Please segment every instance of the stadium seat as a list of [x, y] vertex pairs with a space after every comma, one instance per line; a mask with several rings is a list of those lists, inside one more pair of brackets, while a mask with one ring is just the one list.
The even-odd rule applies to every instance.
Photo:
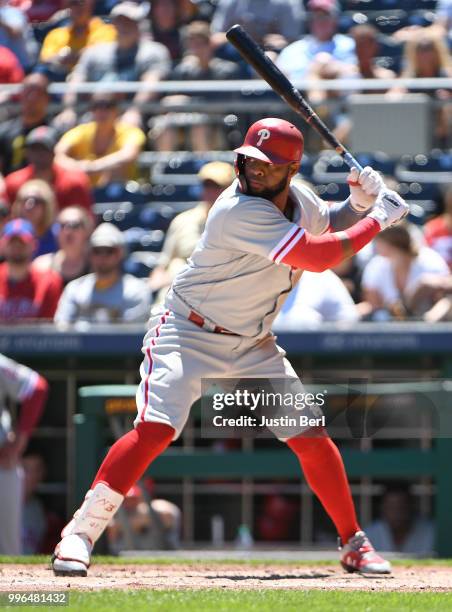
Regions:
[[397, 189], [401, 196], [407, 200], [426, 201], [436, 201], [439, 196], [438, 185], [434, 183], [423, 183], [415, 181], [411, 182], [402, 182], [398, 184]]
[[440, 151], [434, 151], [428, 156], [421, 154], [413, 156], [403, 156], [399, 161], [396, 167], [395, 172], [397, 178], [402, 181], [419, 181], [425, 183], [449, 183], [452, 172], [452, 153], [447, 153]]
[[381, 12], [377, 11], [368, 15], [370, 23], [376, 27], [381, 33], [389, 35], [408, 25], [408, 15], [405, 11], [399, 10], [392, 10]]
[[139, 227], [132, 227], [124, 231], [124, 236], [129, 252], [141, 250], [154, 251], [160, 251], [164, 242], [165, 234], [162, 230], [149, 230]]
[[369, 166], [382, 173], [383, 175], [390, 176], [394, 174], [395, 164], [395, 160], [389, 157], [386, 153], [379, 151], [371, 153], [358, 153], [356, 156], [357, 161], [361, 164], [362, 167]]
[[349, 168], [340, 155], [332, 151], [324, 151], [319, 156], [317, 160], [313, 165], [312, 178], [315, 183], [320, 183], [334, 181], [345, 182], [347, 176], [349, 172]]
[[350, 195], [348, 183], [341, 183], [331, 182], [329, 183], [322, 183], [315, 186], [316, 191], [321, 198], [328, 201], [343, 201]]
[[148, 200], [148, 185], [141, 185], [135, 181], [130, 181], [125, 184], [123, 183], [111, 183], [104, 187], [96, 188], [93, 191], [95, 203], [129, 201], [133, 204], [142, 204]]
[[158, 200], [163, 202], [182, 201], [196, 201], [200, 199], [201, 189], [198, 184], [194, 185], [193, 184], [185, 185], [177, 185], [169, 183], [160, 183], [152, 186], [151, 193], [151, 200]]
[[135, 251], [130, 253], [124, 262], [123, 267], [125, 272], [140, 278], [147, 278], [152, 270], [155, 268], [159, 260], [160, 253], [157, 253], [145, 251]]
[[162, 168], [161, 170], [162, 174], [193, 174], [193, 175], [197, 174], [202, 166], [206, 163], [204, 160], [196, 159], [183, 159], [182, 157], [175, 155], [169, 159], [169, 160], [166, 164], [162, 164]]
[[138, 225], [143, 228], [148, 229], [160, 229], [166, 231], [171, 221], [176, 215], [178, 211], [168, 204], [159, 204], [157, 205], [151, 204], [142, 208], [138, 213]]

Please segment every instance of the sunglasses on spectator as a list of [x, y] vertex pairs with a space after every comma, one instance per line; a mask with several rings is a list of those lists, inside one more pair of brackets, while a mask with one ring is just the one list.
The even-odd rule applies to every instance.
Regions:
[[117, 105], [114, 101], [110, 101], [104, 100], [106, 101], [102, 101], [98, 100], [100, 101], [96, 101], [91, 104], [91, 108], [94, 110], [103, 110], [115, 108]]
[[116, 253], [117, 249], [114, 247], [93, 247], [91, 251], [93, 255], [100, 256], [110, 256]]
[[26, 210], [30, 210], [36, 206], [37, 205], [45, 205], [47, 201], [43, 198], [39, 196], [27, 196], [21, 198], [20, 201], [24, 206]]
[[84, 223], [82, 221], [78, 221], [74, 220], [75, 221], [63, 221], [59, 223], [60, 230], [61, 229], [73, 229], [73, 230], [82, 228], [84, 227]]

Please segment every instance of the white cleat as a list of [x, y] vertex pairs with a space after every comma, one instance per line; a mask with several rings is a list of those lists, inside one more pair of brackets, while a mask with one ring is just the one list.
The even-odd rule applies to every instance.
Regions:
[[52, 560], [53, 571], [55, 576], [77, 576], [86, 577], [90, 562], [92, 548], [92, 544], [86, 536], [82, 534], [72, 534], [63, 537], [56, 547]]

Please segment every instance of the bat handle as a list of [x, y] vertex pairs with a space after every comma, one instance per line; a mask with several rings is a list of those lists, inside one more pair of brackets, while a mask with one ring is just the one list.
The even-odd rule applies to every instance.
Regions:
[[353, 156], [351, 153], [344, 148], [342, 152], [340, 153], [343, 158], [345, 162], [349, 167], [350, 169], [352, 168], [356, 168], [360, 173], [363, 169], [363, 168], [359, 163]]

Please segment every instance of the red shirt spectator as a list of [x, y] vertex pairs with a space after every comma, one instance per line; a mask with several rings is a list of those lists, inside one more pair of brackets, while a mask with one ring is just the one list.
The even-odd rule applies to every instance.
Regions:
[[24, 76], [24, 72], [16, 56], [6, 47], [0, 45], [0, 84], [13, 84], [22, 82]]
[[31, 262], [36, 243], [33, 228], [29, 222], [22, 219], [14, 219], [5, 225], [2, 239], [5, 262], [0, 265], [0, 322], [22, 321], [40, 319], [52, 319], [56, 309], [62, 290], [62, 279], [58, 274], [52, 271], [42, 272], [32, 268]]
[[[91, 212], [91, 208], [93, 201], [89, 179], [85, 173], [77, 170], [67, 170], [54, 163], [52, 166], [53, 178], [50, 185], [53, 187], [57, 200], [58, 210], [71, 206], [79, 206], [86, 209]], [[18, 191], [24, 183], [36, 177], [34, 166], [30, 165], [24, 168], [10, 174], [5, 179], [7, 197], [10, 203], [14, 202]]]
[[92, 196], [89, 178], [83, 171], [75, 169], [65, 169], [54, 162], [54, 148], [57, 138], [57, 134], [53, 129], [46, 126], [40, 126], [29, 133], [25, 141], [27, 158], [30, 163], [29, 165], [8, 175], [5, 180], [6, 192], [10, 204], [14, 203], [18, 191], [23, 184], [31, 179], [38, 178], [50, 184], [56, 194], [58, 211], [68, 206], [79, 206], [91, 212]]
[[57, 11], [63, 8], [63, 0], [10, 0], [9, 4], [20, 9], [27, 14], [30, 21], [37, 22], [46, 21]]
[[440, 216], [433, 219], [425, 225], [424, 233], [427, 245], [439, 253], [447, 262], [452, 271], [452, 224], [444, 216]]

